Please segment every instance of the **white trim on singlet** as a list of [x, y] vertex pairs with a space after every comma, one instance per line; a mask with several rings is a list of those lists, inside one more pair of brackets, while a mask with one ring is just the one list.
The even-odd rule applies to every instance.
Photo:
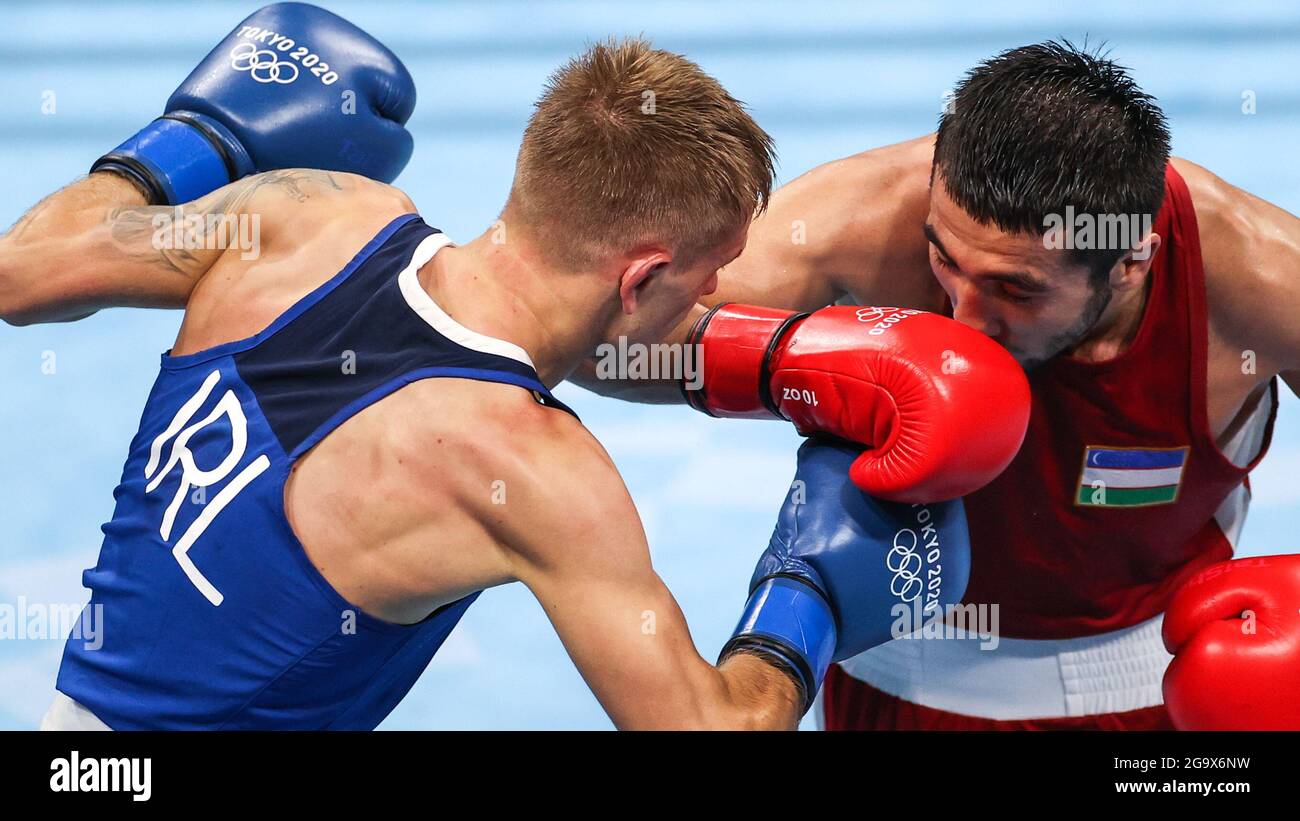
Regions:
[[976, 636], [949, 638], [898, 638], [840, 663], [845, 673], [897, 698], [933, 709], [996, 720], [1015, 720], [1107, 714], [1162, 704], [1161, 681], [1172, 656], [1165, 651], [1160, 632], [1162, 615], [1131, 627], [1085, 638], [1054, 640], [1001, 639], [993, 650]]
[[[1262, 447], [1268, 421], [1274, 410], [1273, 390], [1267, 389], [1249, 418], [1221, 450], [1225, 458], [1238, 467], [1245, 468], [1257, 457]], [[1235, 550], [1246, 519], [1251, 494], [1243, 481], [1225, 499], [1216, 511], [1214, 518], [1227, 539]]]
[[501, 356], [514, 360], [535, 369], [530, 357], [524, 349], [512, 343], [476, 332], [460, 324], [444, 311], [421, 286], [418, 277], [418, 270], [431, 260], [438, 251], [452, 243], [451, 239], [442, 233], [435, 233], [420, 242], [413, 253], [411, 262], [398, 276], [399, 288], [406, 302], [419, 317], [443, 336], [462, 346], [479, 352]]

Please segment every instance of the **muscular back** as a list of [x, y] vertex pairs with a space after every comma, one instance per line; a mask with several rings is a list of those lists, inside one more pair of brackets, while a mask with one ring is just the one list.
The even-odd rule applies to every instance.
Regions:
[[[286, 511], [293, 529], [318, 570], [344, 598], [382, 620], [406, 624], [417, 622], [439, 607], [476, 590], [513, 580], [502, 550], [479, 516], [492, 497], [491, 456], [503, 447], [501, 419], [536, 420], [539, 425], [563, 415], [539, 405], [521, 388], [460, 379], [418, 381], [380, 400], [341, 425], [296, 462], [285, 490]], [[233, 251], [223, 254], [193, 288], [172, 354], [188, 354], [258, 334], [300, 299], [336, 274], [389, 220], [416, 209], [399, 190], [359, 177], [306, 171], [261, 176], [246, 194], [245, 212], [259, 215], [264, 246], [252, 261]]]
[[[0, 241], [0, 317], [12, 324], [77, 320], [107, 306], [185, 307], [183, 326], [157, 382], [131, 455], [104, 549], [110, 558], [92, 584], [126, 621], [160, 633], [176, 666], [160, 669], [149, 646], [122, 638], [113, 654], [81, 654], [60, 673], [63, 692], [125, 726], [155, 726], [160, 718], [137, 698], [131, 716], [115, 709], [105, 667], [123, 659], [164, 678], [183, 670], [194, 690], [169, 702], [183, 720], [201, 727], [232, 713], [253, 727], [287, 716], [302, 726], [373, 726], [393, 707], [482, 588], [518, 579], [535, 595], [588, 684], [619, 727], [793, 726], [798, 714], [798, 687], [782, 670], [753, 656], [737, 655], [716, 669], [697, 654], [680, 610], [653, 569], [638, 514], [609, 457], [584, 427], [548, 396], [535, 367], [566, 373], [573, 364], [556, 352], [535, 364], [519, 341], [542, 336], [534, 310], [518, 310], [518, 282], [505, 279], [500, 261], [455, 248], [413, 216], [411, 202], [392, 188], [344, 175], [298, 170], [252, 176], [175, 210], [145, 206], [129, 182], [96, 174], [48, 197]], [[152, 233], [172, 216], [259, 218], [261, 248], [160, 247]], [[330, 339], [377, 343], [353, 373], [334, 372]], [[212, 498], [191, 498], [183, 534], [171, 534], [171, 510], [236, 467], [245, 464]], [[199, 654], [182, 620], [161, 625], [155, 614], [179, 600], [209, 645]], [[140, 544], [159, 546], [129, 579], [112, 571]], [[172, 503], [161, 502], [149, 478], [180, 473]], [[337, 284], [321, 289], [383, 227], [382, 237]], [[468, 365], [486, 384], [431, 370]], [[208, 571], [223, 584], [215, 586], [188, 553], [200, 540]], [[588, 336], [591, 317], [572, 307], [577, 335]], [[138, 696], [152, 698], [163, 689], [142, 678]], [[302, 312], [285, 319], [285, 312], [315, 290]], [[216, 410], [189, 423], [213, 399]], [[160, 441], [171, 456], [157, 461]]]

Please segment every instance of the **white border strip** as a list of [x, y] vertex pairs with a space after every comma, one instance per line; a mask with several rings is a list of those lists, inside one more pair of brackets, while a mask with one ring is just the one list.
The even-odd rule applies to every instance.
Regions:
[[441, 335], [464, 347], [484, 353], [502, 356], [519, 362], [535, 369], [533, 363], [525, 350], [512, 343], [476, 332], [458, 323], [443, 310], [421, 286], [418, 279], [418, 270], [431, 260], [438, 251], [452, 243], [451, 239], [443, 233], [436, 233], [423, 240], [415, 249], [410, 263], [398, 276], [399, 287], [407, 303], [417, 315]]

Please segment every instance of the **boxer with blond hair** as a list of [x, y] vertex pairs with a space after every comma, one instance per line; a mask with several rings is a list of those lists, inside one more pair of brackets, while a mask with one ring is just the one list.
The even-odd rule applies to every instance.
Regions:
[[[551, 389], [607, 339], [659, 340], [715, 285], [717, 270], [741, 253], [749, 223], [769, 198], [773, 157], [770, 139], [719, 84], [687, 59], [634, 39], [597, 44], [554, 73], [525, 130], [511, 190], [497, 224], [462, 246], [424, 222], [405, 193], [361, 173], [397, 174], [411, 149], [403, 124], [414, 102], [410, 78], [391, 55], [347, 22], [308, 5], [282, 4], [260, 11], [233, 31], [170, 100], [166, 115], [102, 158], [90, 177], [49, 196], [0, 241], [0, 316], [14, 324], [75, 320], [114, 305], [184, 308], [182, 327], [165, 355], [130, 448], [97, 564], [83, 576], [92, 596], [82, 618], [102, 622], [97, 646], [70, 636], [45, 726], [52, 729], [369, 729], [400, 702], [481, 590], [520, 580], [536, 596], [583, 676], [617, 727], [793, 727], [833, 662], [885, 640], [898, 576], [887, 557], [902, 530], [924, 532], [906, 572], [925, 573], [933, 605], [955, 600], [965, 583], [965, 523], [959, 502], [900, 504], [868, 498], [848, 481], [859, 450], [843, 441], [811, 441], [800, 450], [798, 478], [752, 581], [753, 594], [718, 666], [699, 657], [675, 600], [654, 571], [635, 506], [607, 454]], [[259, 83], [248, 71], [287, 41], [321, 51], [338, 78], [304, 71], [285, 84]], [[1019, 375], [1014, 362], [958, 323], [943, 320], [956, 347], [972, 342], [971, 369], [950, 383]], [[330, 114], [334, 82], [375, 95], [356, 120]], [[256, 222], [257, 247], [229, 246], [228, 226]], [[963, 480], [979, 483], [1001, 466], [966, 463]]]

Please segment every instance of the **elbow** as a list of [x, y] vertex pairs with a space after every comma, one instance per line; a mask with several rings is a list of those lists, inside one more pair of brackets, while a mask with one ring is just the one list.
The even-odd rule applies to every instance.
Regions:
[[19, 327], [34, 324], [37, 320], [36, 312], [22, 302], [20, 297], [6, 280], [4, 271], [0, 269], [0, 320], [9, 325]]
[[21, 298], [21, 294], [9, 282], [5, 271], [0, 266], [0, 320], [9, 325], [19, 327], [33, 324], [37, 319], [34, 311]]
[[9, 311], [0, 306], [0, 320], [6, 324], [15, 327], [24, 327], [30, 325], [37, 324], [39, 320], [35, 315], [16, 311]]
[[29, 323], [25, 322], [24, 312], [18, 300], [18, 290], [14, 283], [11, 268], [8, 264], [4, 254], [0, 253], [0, 320], [10, 325], [21, 326]]
[[32, 298], [29, 287], [20, 273], [20, 269], [14, 254], [5, 241], [0, 240], [0, 321], [12, 326], [24, 326], [38, 323], [41, 318], [40, 308]]

